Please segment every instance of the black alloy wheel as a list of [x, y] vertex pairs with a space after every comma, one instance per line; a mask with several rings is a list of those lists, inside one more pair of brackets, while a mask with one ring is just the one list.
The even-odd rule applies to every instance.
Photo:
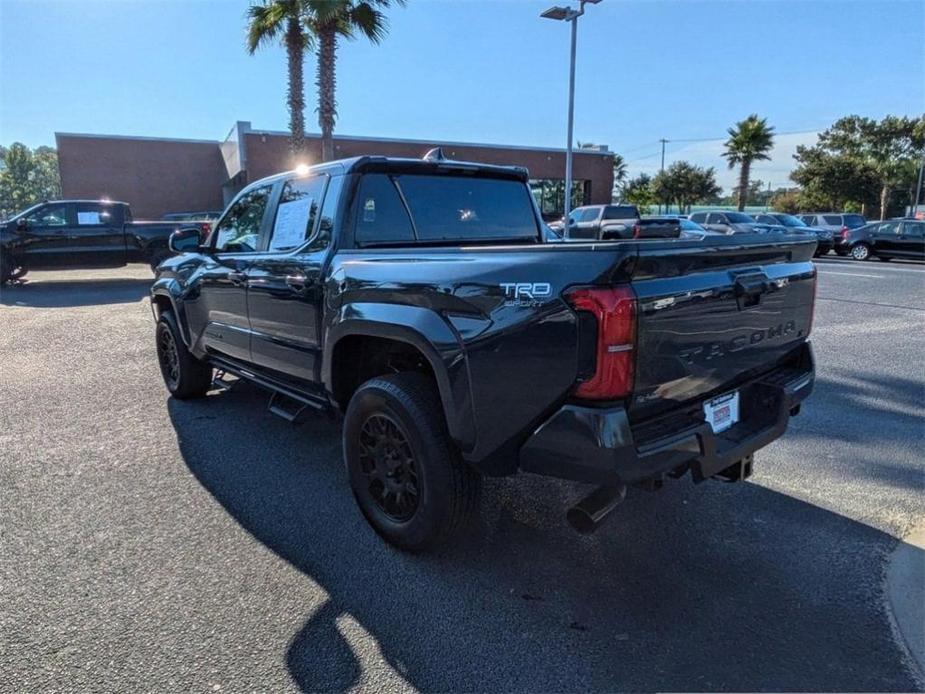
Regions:
[[359, 455], [361, 470], [366, 477], [368, 493], [378, 508], [392, 520], [399, 523], [404, 522], [413, 517], [419, 505], [419, 481], [414, 455], [407, 435], [399, 423], [384, 413], [376, 413], [366, 419], [360, 431], [359, 444]]
[[169, 329], [158, 330], [157, 343], [157, 353], [164, 380], [169, 390], [173, 391], [177, 389], [180, 377], [180, 371], [179, 356], [176, 341], [172, 333]]

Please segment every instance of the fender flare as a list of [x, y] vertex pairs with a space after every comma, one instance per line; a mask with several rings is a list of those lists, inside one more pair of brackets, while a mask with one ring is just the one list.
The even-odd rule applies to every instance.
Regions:
[[192, 349], [191, 339], [187, 322], [185, 319], [185, 312], [182, 307], [182, 302], [178, 302], [177, 299], [179, 292], [174, 280], [156, 282], [152, 287], [150, 294], [151, 308], [156, 322], [160, 316], [156, 304], [156, 299], [160, 297], [167, 299], [170, 304], [172, 310], [177, 319], [177, 323], [184, 343], [188, 349]]
[[339, 342], [348, 336], [364, 336], [390, 339], [411, 345], [425, 357], [435, 375], [439, 393], [450, 435], [464, 452], [474, 448], [476, 438], [468, 367], [464, 349], [457, 334], [443, 317], [431, 310], [417, 306], [371, 303], [355, 303], [343, 307], [336, 313], [334, 320], [325, 337], [322, 360], [321, 379], [328, 393], [333, 394], [333, 357]]

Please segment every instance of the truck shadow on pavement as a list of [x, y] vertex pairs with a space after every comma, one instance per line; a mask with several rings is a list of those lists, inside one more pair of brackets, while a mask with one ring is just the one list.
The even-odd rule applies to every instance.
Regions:
[[579, 490], [557, 481], [530, 476], [486, 481], [479, 518], [454, 545], [435, 555], [406, 556], [383, 543], [364, 522], [352, 499], [340, 454], [340, 424], [314, 416], [296, 428], [264, 411], [265, 395], [244, 383], [234, 391], [196, 401], [167, 401], [183, 460], [201, 484], [249, 534], [323, 587], [329, 597], [296, 634], [281, 634], [280, 654], [297, 686], [306, 691], [338, 691], [356, 687], [458, 691], [697, 690], [913, 690], [917, 687], [894, 640], [882, 600], [882, 563], [897, 541], [881, 531], [753, 483], [691, 485], [687, 479], [669, 484], [659, 495], [634, 490], [608, 523], [593, 537], [576, 536], [564, 523], [564, 510]]
[[147, 296], [152, 283], [152, 279], [135, 279], [123, 278], [101, 279], [82, 280], [48, 280], [11, 285], [0, 288], [0, 305], [46, 308], [60, 308], [138, 302]]

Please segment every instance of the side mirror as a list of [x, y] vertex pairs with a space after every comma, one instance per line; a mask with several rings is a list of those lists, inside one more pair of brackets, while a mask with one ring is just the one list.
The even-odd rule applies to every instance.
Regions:
[[184, 227], [173, 232], [169, 238], [168, 243], [168, 247], [172, 252], [177, 254], [197, 251], [202, 243], [202, 236], [200, 227]]
[[20, 217], [22, 218], [17, 219], [16, 226], [17, 231], [25, 231], [28, 227], [28, 222], [25, 217]]

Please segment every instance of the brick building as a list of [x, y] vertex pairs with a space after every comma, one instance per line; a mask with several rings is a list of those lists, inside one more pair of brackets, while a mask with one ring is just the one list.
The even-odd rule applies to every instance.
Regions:
[[[63, 198], [112, 198], [131, 203], [136, 218], [158, 218], [165, 213], [222, 209], [245, 184], [294, 167], [288, 149], [287, 132], [253, 130], [249, 122], [238, 121], [223, 141], [63, 133], [56, 133]], [[368, 154], [419, 158], [431, 147], [441, 146], [448, 158], [489, 163], [524, 166], [530, 171], [532, 187], [545, 217], [560, 216], [564, 201], [565, 150], [451, 142], [336, 136], [335, 149], [338, 158]], [[610, 203], [613, 180], [613, 154], [603, 147], [592, 150], [576, 150], [574, 158], [575, 201], [582, 203]], [[307, 164], [320, 161], [320, 135], [307, 135]]]

